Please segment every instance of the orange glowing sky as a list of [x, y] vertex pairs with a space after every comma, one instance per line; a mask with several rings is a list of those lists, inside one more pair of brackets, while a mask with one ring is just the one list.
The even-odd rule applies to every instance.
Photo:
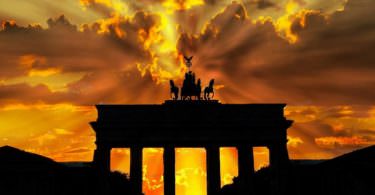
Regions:
[[[106, 103], [120, 104], [160, 103], [169, 98], [168, 80], [173, 79], [180, 85], [185, 69], [181, 54], [194, 55], [192, 70], [201, 78], [204, 86], [213, 77], [216, 82], [216, 97], [223, 103], [287, 103], [285, 114], [287, 118], [296, 121], [288, 131], [288, 148], [291, 159], [312, 159], [331, 158], [356, 149], [375, 144], [375, 92], [372, 88], [375, 83], [375, 16], [375, 1], [369, 0], [142, 0], [66, 0], [58, 1], [30, 0], [0, 1], [0, 146], [9, 145], [50, 157], [58, 161], [90, 161], [93, 155], [95, 135], [87, 123], [96, 119], [96, 110], [92, 105]], [[203, 149], [191, 149], [177, 148], [176, 153], [177, 194], [205, 194], [205, 153]], [[144, 191], [148, 194], [162, 194], [162, 149], [144, 149]], [[233, 148], [221, 148], [222, 184], [230, 183], [232, 177], [237, 174], [236, 153]], [[112, 150], [112, 168], [128, 172], [129, 151], [125, 149]], [[258, 147], [255, 151], [256, 169], [267, 163], [267, 150]]]

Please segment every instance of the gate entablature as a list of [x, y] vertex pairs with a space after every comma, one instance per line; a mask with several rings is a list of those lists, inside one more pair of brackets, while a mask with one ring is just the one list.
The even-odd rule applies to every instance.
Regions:
[[114, 147], [127, 147], [133, 144], [141, 144], [148, 147], [161, 147], [166, 144], [172, 144], [178, 147], [203, 147], [208, 144], [219, 144], [223, 146], [234, 146], [240, 143], [251, 143], [254, 145], [264, 145], [273, 142], [278, 142], [281, 140], [286, 140], [286, 129], [291, 125], [291, 121], [285, 119], [283, 112], [284, 104], [226, 104], [214, 103], [210, 104], [204, 103], [191, 103], [196, 101], [184, 103], [182, 102], [174, 104], [171, 101], [161, 105], [97, 105], [98, 113], [98, 117], [97, 121], [91, 123], [97, 135], [97, 143], [102, 143]]

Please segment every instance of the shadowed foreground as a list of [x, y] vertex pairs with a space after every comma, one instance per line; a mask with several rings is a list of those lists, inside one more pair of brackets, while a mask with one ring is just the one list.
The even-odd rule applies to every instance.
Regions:
[[0, 194], [5, 195], [76, 195], [100, 195], [104, 194], [109, 195], [119, 195], [134, 194], [131, 190], [130, 183], [127, 175], [117, 172], [112, 172], [108, 175], [102, 175], [96, 171], [91, 167], [91, 163], [79, 163], [84, 165], [82, 166], [67, 166], [62, 163], [58, 163], [48, 158], [31, 153], [25, 152], [9, 146], [0, 147]]
[[[111, 172], [110, 175], [102, 175], [98, 172], [88, 163], [81, 166], [58, 163], [48, 158], [38, 155], [22, 151], [8, 146], [0, 147], [0, 193], [6, 195], [20, 194], [37, 195], [70, 195], [75, 194], [86, 195], [99, 195], [104, 194], [115, 195], [119, 194], [124, 195], [133, 195], [132, 187], [127, 176], [118, 172]], [[375, 194], [375, 186], [373, 182], [375, 171], [375, 146], [371, 146], [333, 159], [316, 164], [309, 164], [298, 161], [294, 161], [285, 169], [281, 170], [277, 173], [270, 168], [264, 168], [258, 171], [253, 178], [254, 186], [249, 194], [265, 195], [274, 194], [301, 195], [333, 194], [348, 195], [362, 195]], [[234, 183], [223, 187], [219, 193], [221, 195], [228, 195], [245, 194], [238, 184], [242, 182], [238, 178], [234, 178]], [[281, 180], [276, 182], [275, 177], [276, 173], [281, 175]], [[275, 189], [280, 189], [281, 191], [275, 193]], [[279, 188], [274, 186], [279, 184]]]
[[[278, 194], [293, 195], [324, 195], [328, 194], [349, 195], [366, 195], [375, 194], [374, 175], [375, 177], [375, 146], [371, 146], [366, 148], [349, 153], [330, 160], [325, 161], [317, 164], [312, 164], [295, 161], [291, 161], [291, 164], [287, 168], [282, 170], [278, 173], [270, 167], [263, 168], [255, 173], [253, 194], [262, 195]], [[221, 190], [220, 195], [231, 195], [242, 194], [239, 183], [241, 183], [240, 179], [235, 178], [233, 184], [224, 186]], [[280, 185], [280, 192], [274, 192], [275, 185]], [[275, 179], [276, 173], [281, 175], [279, 183]]]

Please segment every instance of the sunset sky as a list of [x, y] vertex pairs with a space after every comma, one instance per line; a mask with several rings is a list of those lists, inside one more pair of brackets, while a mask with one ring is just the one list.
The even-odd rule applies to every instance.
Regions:
[[[141, 0], [60, 0], [56, 1], [40, 0], [0, 0], [0, 146], [9, 145], [46, 156], [58, 161], [91, 161], [93, 155], [95, 135], [87, 122], [96, 120], [95, 104], [159, 104], [169, 97], [169, 79], [174, 79], [180, 86], [186, 69], [182, 60], [182, 54], [194, 56], [192, 69], [205, 86], [211, 78], [215, 78], [215, 97], [223, 103], [288, 103], [285, 113], [287, 118], [296, 121], [288, 131], [288, 148], [290, 159], [320, 159], [331, 158], [375, 143], [375, 0]], [[176, 152], [177, 188], [178, 194], [205, 194], [205, 153], [203, 149], [187, 149], [179, 148]], [[162, 194], [162, 149], [146, 149], [144, 155], [144, 188], [147, 194]], [[236, 173], [236, 153], [234, 149], [222, 149], [222, 180], [227, 184]], [[113, 168], [128, 169], [129, 150], [113, 150]], [[266, 159], [265, 150], [259, 149], [256, 153], [257, 167], [261, 166]]]

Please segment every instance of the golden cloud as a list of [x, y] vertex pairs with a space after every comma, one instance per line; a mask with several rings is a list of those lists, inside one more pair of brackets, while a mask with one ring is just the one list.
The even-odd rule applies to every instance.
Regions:
[[298, 145], [303, 143], [303, 140], [301, 138], [297, 137], [288, 136], [288, 143], [287, 141], [288, 146], [293, 147], [298, 147]]
[[316, 142], [318, 146], [326, 148], [332, 148], [346, 146], [357, 147], [361, 147], [371, 145], [373, 145], [375, 142], [373, 141], [365, 140], [367, 139], [357, 136], [354, 136], [350, 137], [325, 137], [315, 138], [315, 142]]

